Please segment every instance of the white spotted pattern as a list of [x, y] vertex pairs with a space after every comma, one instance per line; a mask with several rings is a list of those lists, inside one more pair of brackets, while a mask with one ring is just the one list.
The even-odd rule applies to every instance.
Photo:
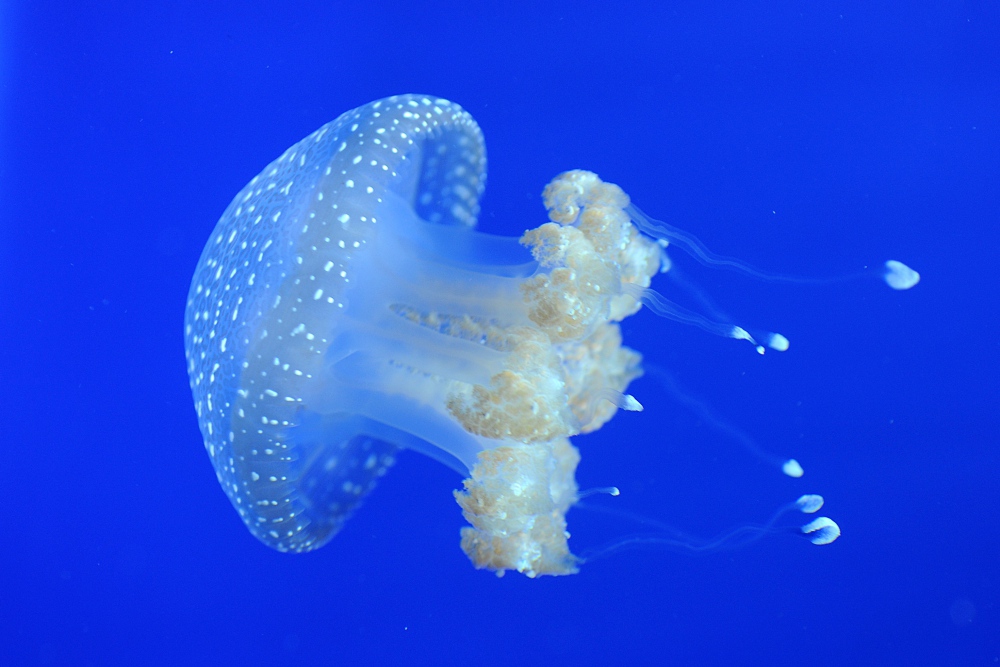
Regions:
[[479, 128], [468, 114], [455, 104], [426, 96], [410, 95], [387, 98], [348, 112], [288, 149], [248, 184], [226, 209], [207, 243], [193, 277], [185, 315], [185, 337], [188, 372], [204, 442], [222, 486], [253, 535], [281, 551], [306, 551], [322, 545], [339, 529], [357, 503], [392, 463], [395, 446], [351, 433], [331, 444], [331, 431], [323, 425], [306, 423], [310, 399], [322, 392], [324, 358], [332, 325], [344, 307], [344, 292], [352, 277], [352, 265], [364, 252], [376, 220], [372, 212], [387, 190], [411, 193], [420, 217], [444, 224], [474, 226], [485, 177], [485, 153]]

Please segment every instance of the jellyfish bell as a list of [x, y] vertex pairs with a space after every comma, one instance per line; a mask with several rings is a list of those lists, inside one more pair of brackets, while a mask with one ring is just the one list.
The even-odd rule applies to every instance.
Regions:
[[435, 457], [469, 476], [457, 499], [472, 526], [463, 530], [462, 546], [480, 568], [515, 569], [531, 575], [575, 572], [563, 515], [576, 499], [575, 469], [579, 456], [567, 437], [599, 428], [622, 405], [637, 410], [638, 403], [622, 392], [639, 371], [639, 355], [623, 347], [616, 322], [641, 307], [620, 291], [623, 281], [645, 284], [658, 268], [659, 247], [636, 232], [622, 211], [624, 193], [582, 173], [550, 186], [546, 200], [561, 221], [544, 224], [516, 240], [497, 239], [474, 231], [485, 174], [485, 152], [479, 127], [459, 106], [425, 96], [401, 96], [372, 103], [342, 116], [289, 149], [241, 191], [224, 213], [205, 248], [192, 281], [185, 318], [186, 356], [201, 431], [220, 483], [252, 534], [280, 551], [304, 552], [326, 544], [394, 461], [399, 448], [411, 448]]
[[[400, 449], [413, 449], [447, 464], [467, 478], [454, 496], [470, 525], [461, 530], [461, 545], [476, 567], [534, 575], [575, 573], [579, 560], [569, 551], [566, 513], [579, 497], [574, 473], [581, 457], [569, 437], [598, 430], [621, 408], [637, 412], [643, 406], [625, 390], [642, 373], [639, 354], [623, 345], [618, 321], [664, 300], [650, 290], [651, 279], [665, 267], [665, 237], [641, 229], [624, 191], [586, 171], [570, 171], [555, 178], [542, 193], [549, 221], [512, 240], [475, 231], [487, 165], [482, 135], [473, 118], [456, 104], [429, 96], [403, 95], [374, 102], [344, 114], [294, 145], [249, 182], [226, 209], [204, 248], [191, 284], [185, 315], [185, 348], [190, 382], [204, 443], [220, 483], [251, 534], [278, 551], [306, 552], [327, 544], [392, 464]], [[783, 339], [744, 331], [746, 339], [781, 350]], [[737, 328], [710, 313], [699, 324]], [[816, 537], [831, 535], [831, 526], [816, 525]]]

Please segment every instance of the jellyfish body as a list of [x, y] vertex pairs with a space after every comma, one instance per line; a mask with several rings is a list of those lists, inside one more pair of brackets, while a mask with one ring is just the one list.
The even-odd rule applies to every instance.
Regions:
[[462, 530], [462, 547], [478, 567], [536, 575], [574, 573], [577, 562], [568, 549], [565, 514], [578, 495], [573, 474], [580, 456], [567, 437], [599, 428], [621, 407], [640, 407], [624, 390], [639, 373], [639, 354], [622, 346], [617, 322], [642, 307], [627, 287], [643, 290], [660, 267], [661, 248], [630, 224], [625, 193], [587, 172], [568, 172], [551, 183], [544, 194], [551, 221], [513, 241], [474, 231], [485, 177], [485, 148], [477, 123], [455, 103], [409, 94], [378, 101], [348, 112], [293, 146], [251, 181], [228, 206], [206, 245], [192, 281], [185, 316], [185, 339], [189, 376], [205, 444], [220, 483], [249, 530], [263, 542], [280, 551], [303, 552], [322, 546], [335, 534], [403, 447], [426, 453], [468, 476], [456, 497], [471, 526]]

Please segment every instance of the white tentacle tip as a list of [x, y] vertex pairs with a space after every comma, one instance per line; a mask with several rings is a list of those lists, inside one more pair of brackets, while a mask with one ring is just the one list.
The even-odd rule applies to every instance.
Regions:
[[920, 280], [920, 274], [905, 264], [896, 260], [889, 260], [885, 262], [885, 272], [883, 275], [884, 280], [892, 289], [899, 290], [906, 290], [911, 288], [917, 284]]
[[801, 531], [805, 534], [812, 543], [818, 545], [826, 545], [831, 543], [840, 537], [841, 531], [837, 523], [827, 517], [818, 517], [818, 518], [801, 527]]
[[805, 494], [798, 498], [795, 503], [796, 507], [802, 512], [811, 514], [821, 509], [824, 503], [823, 497], [817, 494]]
[[793, 459], [788, 459], [781, 465], [782, 472], [789, 477], [796, 478], [802, 477], [805, 472], [797, 460]]

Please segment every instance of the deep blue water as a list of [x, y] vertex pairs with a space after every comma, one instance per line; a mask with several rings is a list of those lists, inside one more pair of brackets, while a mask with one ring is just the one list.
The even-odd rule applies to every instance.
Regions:
[[[4, 515], [0, 575], [0, 664], [371, 664], [986, 665], [1000, 660], [1000, 409], [997, 247], [1000, 240], [1000, 10], [993, 2], [727, 2], [523, 4], [371, 1], [363, 3], [137, 3], [5, 2], [0, 15], [0, 310], [4, 452], [0, 459]], [[807, 469], [803, 480], [786, 479], [721, 435], [649, 377], [631, 386], [646, 412], [620, 415], [600, 432], [579, 438], [581, 487], [618, 485], [623, 495], [588, 502], [650, 517], [705, 538], [766, 517], [800, 492], [822, 492], [844, 535], [823, 549], [785, 533], [739, 549], [695, 555], [654, 547], [621, 550], [569, 577], [534, 580], [475, 571], [458, 547], [457, 475], [418, 454], [406, 453], [341, 534], [315, 554], [292, 556], [270, 551], [246, 532], [218, 485], [198, 433], [185, 371], [181, 322], [189, 281], [207, 235], [232, 196], [282, 150], [342, 112], [388, 94], [425, 92], [455, 100], [476, 116], [486, 136], [490, 165], [481, 226], [511, 235], [544, 222], [539, 191], [559, 171], [586, 167], [621, 185], [646, 212], [689, 230], [716, 251], [777, 271], [810, 276], [850, 273], [891, 257], [918, 268], [924, 281], [910, 292], [892, 292], [874, 280], [821, 287], [774, 285], [707, 270], [674, 255], [692, 279], [730, 313], [789, 335], [791, 351], [758, 357], [749, 347], [642, 313], [624, 325], [625, 340], [717, 413], [774, 452], [796, 456]], [[574, 548], [598, 547], [637, 530], [627, 519], [578, 508], [569, 514]]]

